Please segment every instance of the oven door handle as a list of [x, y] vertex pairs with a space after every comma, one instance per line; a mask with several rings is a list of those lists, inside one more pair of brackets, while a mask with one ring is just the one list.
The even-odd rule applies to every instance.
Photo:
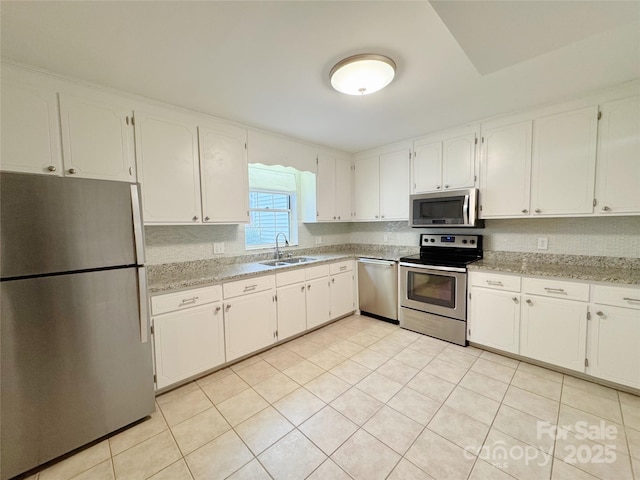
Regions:
[[450, 267], [426, 265], [417, 264], [404, 262], [400, 262], [399, 265], [405, 267], [414, 268], [424, 270], [446, 271], [451, 272], [459, 272], [463, 273], [466, 272], [466, 268], [456, 267]]

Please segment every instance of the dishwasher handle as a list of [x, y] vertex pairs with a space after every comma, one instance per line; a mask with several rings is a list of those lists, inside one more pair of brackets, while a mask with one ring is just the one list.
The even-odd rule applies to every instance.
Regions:
[[358, 261], [359, 263], [372, 264], [386, 266], [395, 266], [397, 262], [393, 261], [381, 260], [376, 259], [364, 258], [359, 258]]

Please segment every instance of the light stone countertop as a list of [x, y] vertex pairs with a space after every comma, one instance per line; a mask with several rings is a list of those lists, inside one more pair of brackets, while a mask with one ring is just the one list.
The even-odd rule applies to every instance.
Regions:
[[347, 246], [325, 247], [313, 249], [284, 250], [285, 254], [290, 251], [294, 257], [304, 256], [313, 258], [313, 261], [285, 266], [272, 267], [260, 264], [259, 262], [273, 260], [273, 254], [260, 254], [251, 256], [233, 257], [222, 257], [218, 259], [202, 260], [147, 266], [149, 291], [151, 295], [217, 284], [255, 276], [275, 274], [283, 271], [328, 263], [346, 259], [356, 259], [360, 257], [397, 261], [400, 257], [417, 253], [420, 249], [409, 247], [388, 247], [373, 245], [345, 245]]
[[615, 257], [600, 257], [527, 253], [503, 252], [486, 252], [483, 259], [468, 266], [469, 270], [491, 271], [529, 276], [540, 276], [599, 282], [607, 282], [619, 284], [640, 285], [640, 259]]

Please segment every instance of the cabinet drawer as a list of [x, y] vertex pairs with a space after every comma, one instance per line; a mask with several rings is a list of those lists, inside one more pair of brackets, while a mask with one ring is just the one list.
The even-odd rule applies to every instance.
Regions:
[[617, 306], [629, 308], [640, 309], [640, 288], [619, 287], [615, 286], [593, 285], [593, 302], [606, 305]]
[[300, 283], [305, 281], [305, 270], [301, 268], [294, 270], [278, 273], [276, 275], [276, 285], [279, 287], [288, 285], [296, 283]]
[[522, 279], [522, 289], [524, 293], [572, 300], [589, 301], [589, 285], [581, 283], [534, 278], [525, 278]]
[[330, 264], [330, 274], [333, 275], [353, 270], [353, 261], [348, 259], [347, 261], [343, 261]]
[[469, 276], [471, 285], [474, 286], [490, 288], [509, 291], [519, 292], [521, 285], [521, 278], [518, 276], [505, 275], [481, 272], [471, 272]]
[[151, 297], [152, 314], [156, 315], [189, 308], [190, 307], [202, 305], [213, 302], [222, 300], [222, 289], [220, 285], [215, 285], [196, 289], [161, 295]]
[[324, 265], [320, 265], [315, 267], [305, 268], [305, 279], [310, 280], [322, 277], [328, 276], [330, 272], [330, 267], [326, 264]]
[[223, 291], [225, 299], [267, 290], [275, 288], [275, 275], [269, 275], [267, 276], [255, 277], [249, 279], [226, 283], [223, 284]]

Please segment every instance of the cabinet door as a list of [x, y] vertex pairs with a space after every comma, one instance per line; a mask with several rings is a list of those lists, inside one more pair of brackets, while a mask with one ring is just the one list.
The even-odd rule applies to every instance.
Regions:
[[199, 223], [201, 214], [197, 127], [194, 123], [190, 124], [178, 119], [173, 119], [169, 116], [163, 117], [136, 111], [136, 144], [138, 175], [142, 188], [143, 210], [145, 223]]
[[590, 339], [589, 346], [589, 368], [588, 373], [600, 378], [636, 388], [640, 388], [640, 311], [631, 309], [599, 305], [594, 305], [591, 315]]
[[599, 124], [597, 170], [597, 201], [596, 212], [601, 214], [614, 213], [633, 213], [640, 212], [640, 159], [640, 97], [633, 98], [607, 104], [601, 107], [602, 117]]
[[311, 281], [307, 281], [306, 298], [307, 320], [307, 328], [309, 329], [330, 321], [330, 290], [328, 277], [323, 277]]
[[154, 344], [157, 385], [158, 389], [165, 387], [225, 363], [223, 319], [220, 301], [205, 306], [168, 314], [156, 316], [153, 321], [154, 325]]
[[226, 359], [230, 361], [266, 347], [276, 341], [276, 304], [273, 290], [242, 296], [226, 301], [224, 307], [225, 331]]
[[475, 171], [476, 133], [472, 132], [444, 140], [442, 150], [442, 181], [444, 189], [453, 189], [469, 187], [473, 187], [475, 183]]
[[523, 302], [522, 306], [521, 343], [520, 354], [532, 358], [577, 371], [584, 372], [584, 367], [586, 347], [586, 325], [587, 307], [585, 303], [550, 298], [529, 296], [522, 296]]
[[355, 299], [354, 276], [353, 272], [345, 272], [343, 273], [331, 276], [330, 294], [331, 298], [331, 302], [330, 315], [331, 319], [341, 317], [354, 311], [355, 309]]
[[318, 221], [331, 221], [336, 219], [336, 160], [333, 155], [325, 153], [318, 154], [317, 173], [317, 208], [316, 217]]
[[379, 158], [376, 156], [356, 159], [354, 166], [354, 205], [355, 219], [360, 220], [375, 220], [379, 218], [380, 210], [379, 195], [380, 197], [380, 185]]
[[527, 121], [521, 123], [492, 129], [484, 131], [482, 137], [482, 144], [480, 188], [481, 217], [486, 218], [504, 216], [520, 216], [529, 214], [532, 122]]
[[335, 170], [336, 176], [336, 195], [335, 199], [336, 205], [336, 212], [337, 220], [342, 221], [347, 221], [351, 220], [352, 202], [352, 176], [351, 163], [348, 159], [337, 157]]
[[413, 193], [420, 193], [442, 190], [442, 141], [425, 143], [416, 142], [414, 146], [414, 156], [412, 162], [413, 188]]
[[63, 157], [65, 175], [78, 177], [119, 181], [135, 181], [135, 177], [133, 142], [132, 109], [122, 105], [118, 100], [107, 101], [64, 94], [60, 94], [60, 105]]
[[409, 179], [410, 151], [407, 149], [381, 155], [379, 160], [380, 168], [380, 218], [386, 220], [408, 220], [409, 210]]
[[469, 307], [469, 341], [517, 354], [519, 353], [520, 307], [520, 294], [480, 288], [472, 288]]
[[593, 212], [595, 161], [596, 153], [597, 120], [598, 110], [597, 105], [577, 110], [534, 120], [533, 125], [533, 145], [531, 207], [534, 214], [550, 215], [567, 214], [584, 214]]
[[1, 161], [0, 168], [5, 171], [28, 173], [56, 175], [62, 175], [62, 166], [60, 144], [60, 130], [56, 92], [51, 89], [20, 84], [9, 81], [3, 77], [1, 91]]
[[306, 283], [299, 283], [277, 289], [277, 339], [282, 340], [304, 331], [307, 327], [306, 316]]
[[226, 125], [199, 127], [200, 169], [200, 175], [202, 190], [202, 205], [203, 223], [240, 223], [249, 221], [248, 208], [248, 168], [246, 150], [246, 130], [237, 127]]

